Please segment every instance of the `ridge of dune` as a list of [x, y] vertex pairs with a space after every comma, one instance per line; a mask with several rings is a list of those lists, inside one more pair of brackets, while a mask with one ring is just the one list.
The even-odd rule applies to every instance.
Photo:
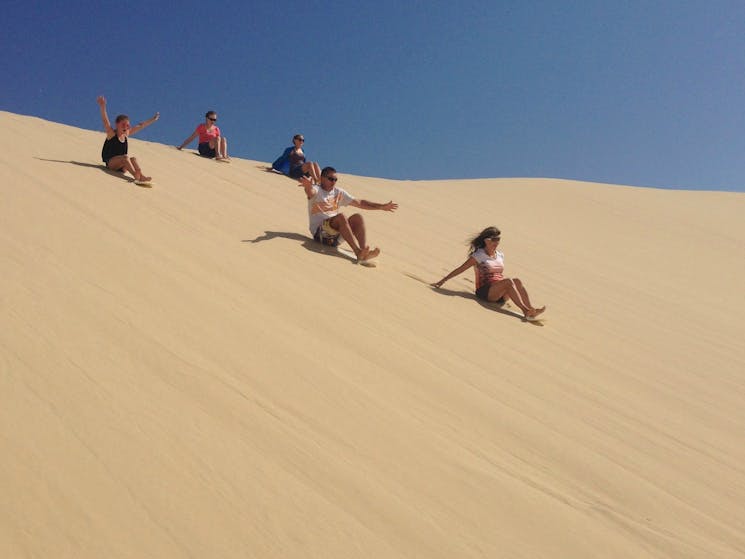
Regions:
[[[142, 189], [99, 168], [103, 134], [0, 111], [0, 263], [0, 453], [0, 557], [20, 557], [402, 557], [732, 558], [745, 556], [745, 345], [741, 342], [745, 325], [745, 194], [719, 192], [671, 191], [547, 179], [495, 179], [452, 181], [397, 181], [347, 175], [340, 169], [340, 185], [361, 198], [400, 203], [397, 213], [364, 211], [371, 244], [382, 247], [379, 268], [365, 269], [342, 257], [320, 253], [308, 239], [306, 200], [294, 181], [262, 170], [264, 163], [235, 158], [226, 166], [135, 137], [129, 147], [156, 181], [153, 189]], [[501, 227], [507, 275], [522, 277], [535, 304], [548, 304], [546, 325], [530, 324], [475, 301], [469, 272], [436, 291], [427, 286], [466, 259], [466, 238], [491, 223]]]

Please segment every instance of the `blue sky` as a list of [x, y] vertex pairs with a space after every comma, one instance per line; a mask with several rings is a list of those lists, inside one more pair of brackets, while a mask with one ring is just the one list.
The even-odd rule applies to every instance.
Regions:
[[144, 139], [176, 145], [188, 137], [208, 109], [219, 111], [219, 123], [233, 156], [272, 161], [299, 131], [305, 135], [308, 157], [347, 173], [402, 179], [435, 179], [495, 177], [554, 177], [646, 186], [745, 191], [745, 1], [648, 1], [376, 1], [125, 2], [120, 4], [5, 0], [2, 36], [0, 109], [93, 129], [101, 128], [95, 98], [100, 93], [108, 98], [110, 116], [124, 111], [137, 122], [159, 111], [162, 119], [139, 135]]

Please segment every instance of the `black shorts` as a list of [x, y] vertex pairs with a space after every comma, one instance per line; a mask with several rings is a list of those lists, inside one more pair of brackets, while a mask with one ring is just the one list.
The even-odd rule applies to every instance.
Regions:
[[212, 158], [216, 157], [216, 151], [214, 148], [210, 148], [209, 143], [205, 143], [198, 144], [198, 151], [201, 156]]
[[308, 174], [303, 172], [302, 168], [302, 164], [297, 166], [293, 167], [289, 170], [288, 176], [295, 179], [299, 179], [303, 176], [308, 176]]
[[[488, 296], [489, 290], [492, 284], [486, 284], [478, 288], [475, 292], [476, 297], [481, 300], [485, 301], [489, 301]], [[502, 297], [498, 300], [494, 302], [502, 306], [506, 301], [505, 297]]]
[[111, 169], [108, 164], [110, 160], [114, 158], [115, 157], [120, 157], [118, 156], [113, 156], [108, 159], [103, 161], [105, 168], [110, 171], [119, 172], [123, 173], [126, 172], [126, 166], [123, 162], [122, 166], [116, 169]]

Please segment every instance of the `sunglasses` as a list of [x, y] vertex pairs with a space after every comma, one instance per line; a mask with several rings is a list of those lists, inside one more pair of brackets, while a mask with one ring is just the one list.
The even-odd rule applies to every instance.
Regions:
[[334, 183], [337, 182], [338, 178], [336, 177], [324, 177], [329, 181]]
[[498, 236], [494, 237], [489, 237], [489, 241], [490, 240], [494, 242], [498, 242], [500, 241], [500, 237]]
[[213, 122], [216, 122], [217, 120], [217, 118], [214, 118], [208, 117], [208, 121], [209, 120]]

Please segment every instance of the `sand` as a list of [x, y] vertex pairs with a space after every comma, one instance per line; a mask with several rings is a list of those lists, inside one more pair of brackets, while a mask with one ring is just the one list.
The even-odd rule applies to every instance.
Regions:
[[[129, 150], [156, 181], [152, 189], [141, 188], [98, 167], [103, 133], [0, 112], [0, 452], [0, 557], [7, 558], [213, 558], [732, 558], [745, 556], [745, 193], [672, 191], [547, 179], [505, 179], [411, 182], [341, 175], [339, 185], [361, 198], [401, 205], [396, 213], [364, 211], [371, 243], [382, 249], [378, 268], [364, 268], [341, 256], [322, 253], [308, 240], [305, 194], [292, 180], [263, 170], [265, 163], [235, 158], [226, 166], [165, 146], [132, 138]], [[465, 261], [467, 238], [492, 223], [501, 228], [507, 275], [522, 278], [535, 304], [549, 306], [543, 325], [523, 322], [515, 306], [501, 310], [475, 301], [470, 270], [436, 291], [427, 285]]]

